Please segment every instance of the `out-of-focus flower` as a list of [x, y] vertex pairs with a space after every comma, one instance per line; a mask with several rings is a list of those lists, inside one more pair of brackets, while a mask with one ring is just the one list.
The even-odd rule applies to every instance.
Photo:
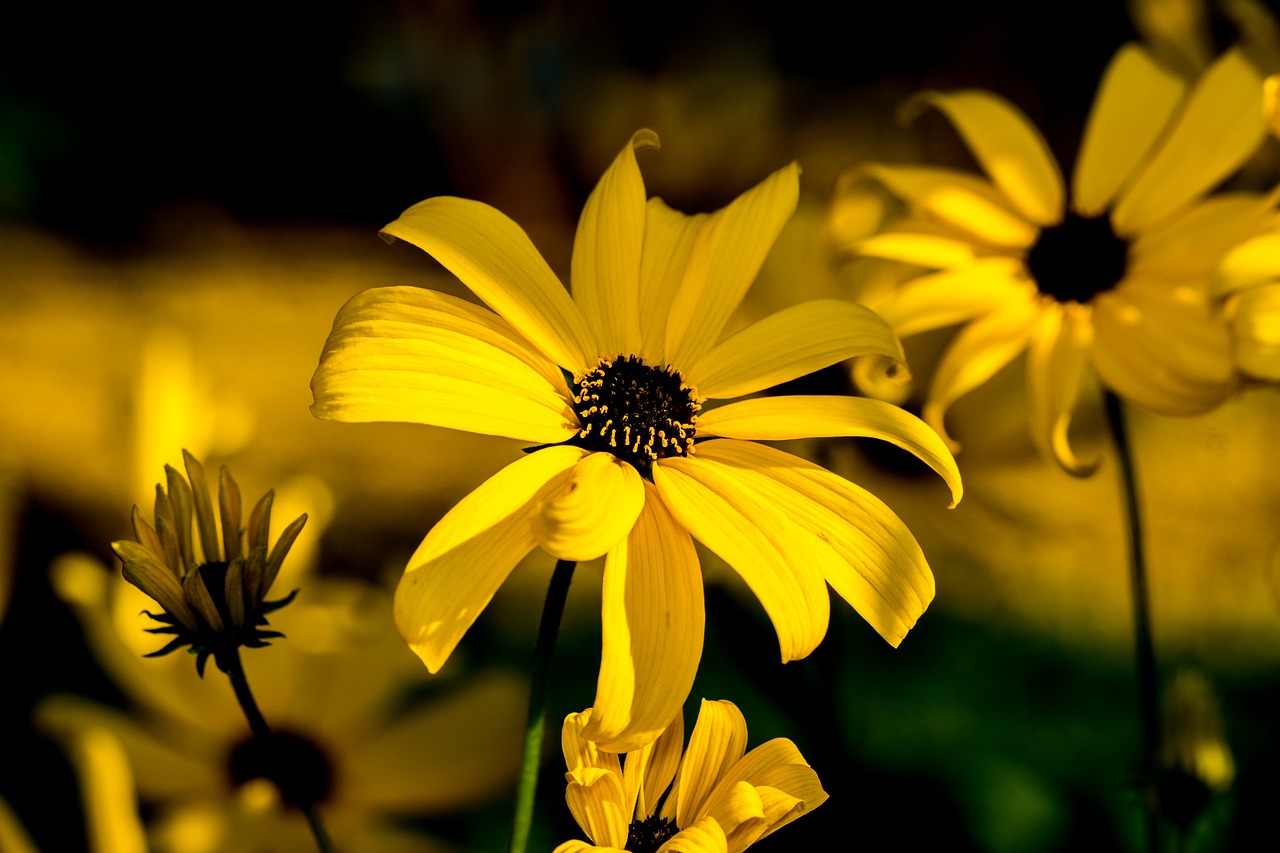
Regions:
[[142, 803], [148, 807], [147, 841], [155, 853], [234, 853], [245, 850], [290, 852], [315, 848], [305, 820], [295, 804], [315, 797], [338, 849], [345, 851], [440, 851], [448, 848], [398, 824], [397, 818], [452, 812], [497, 797], [515, 777], [525, 696], [521, 678], [498, 672], [454, 683], [448, 692], [422, 702], [408, 700], [428, 679], [392, 628], [390, 595], [364, 583], [308, 578], [303, 596], [272, 618], [290, 638], [245, 658], [244, 667], [264, 716], [272, 723], [274, 752], [252, 737], [228, 685], [200, 678], [179, 660], [144, 660], [134, 652], [145, 636], [136, 621], [120, 618], [144, 605], [142, 593], [88, 557], [67, 556], [54, 566], [55, 590], [72, 605], [101, 664], [133, 704], [127, 712], [68, 695], [50, 697], [37, 711], [41, 727], [71, 737], [91, 730], [110, 734], [124, 747]]
[[1205, 196], [1249, 157], [1263, 137], [1260, 75], [1237, 50], [1223, 55], [1191, 86], [1156, 63], [1141, 47], [1122, 47], [1105, 72], [1086, 129], [1067, 202], [1063, 178], [1041, 135], [1013, 105], [988, 92], [923, 93], [913, 106], [934, 106], [952, 120], [987, 176], [942, 168], [872, 164], [862, 170], [909, 203], [910, 215], [853, 246], [862, 253], [917, 265], [935, 271], [910, 281], [874, 305], [902, 337], [959, 323], [965, 323], [940, 360], [924, 405], [924, 418], [945, 436], [944, 417], [948, 407], [1025, 351], [1031, 432], [1037, 450], [1073, 474], [1088, 474], [1097, 462], [1078, 457], [1067, 435], [1084, 379], [1094, 373], [1106, 388], [1138, 407], [1165, 415], [1190, 415], [1213, 409], [1233, 391], [1235, 380], [1229, 337], [1210, 288], [1214, 266], [1229, 248], [1262, 230], [1273, 215], [1269, 198], [1246, 193]]
[[1272, 232], [1249, 239], [1228, 253], [1218, 270], [1217, 293], [1226, 299], [1225, 308], [1233, 336], [1235, 360], [1240, 370], [1253, 377], [1273, 382], [1280, 381], [1280, 232]]
[[[227, 670], [222, 656], [235, 653], [240, 646], [261, 647], [281, 633], [265, 629], [268, 614], [289, 603], [294, 595], [272, 602], [265, 598], [307, 517], [305, 513], [288, 525], [268, 553], [271, 510], [275, 492], [268, 491], [251, 512], [246, 529], [241, 527], [241, 499], [238, 486], [225, 467], [220, 468], [217, 518], [202, 464], [184, 450], [187, 480], [173, 467], [166, 465], [168, 491], [157, 484], [153, 528], [135, 505], [133, 512], [134, 540], [113, 541], [112, 548], [123, 563], [123, 576], [162, 606], [162, 614], [146, 614], [164, 625], [150, 632], [175, 635], [169, 643], [149, 656], [160, 656], [188, 645], [197, 657], [197, 670], [201, 675], [210, 654], [221, 669]], [[191, 534], [194, 520], [198, 539]]]
[[1215, 796], [1227, 790], [1234, 779], [1234, 762], [1226, 737], [1220, 708], [1210, 682], [1198, 673], [1184, 670], [1178, 674], [1166, 689], [1159, 755], [1158, 792], [1161, 813], [1173, 822], [1185, 828], [1191, 825]]
[[747, 725], [739, 709], [728, 700], [703, 701], [688, 747], [681, 756], [684, 720], [678, 713], [656, 741], [624, 756], [603, 752], [585, 735], [593, 709], [567, 716], [562, 731], [562, 748], [566, 763], [566, 800], [578, 824], [592, 842], [570, 841], [557, 846], [556, 853], [694, 851], [737, 853], [827, 801], [817, 775], [789, 739], [779, 737], [746, 752]]
[[898, 644], [933, 597], [933, 577], [909, 530], [874, 496], [819, 466], [753, 441], [839, 435], [872, 435], [908, 449], [940, 473], [960, 500], [960, 483], [954, 461], [937, 436], [915, 417], [880, 401], [796, 396], [751, 399], [704, 410], [706, 400], [745, 396], [853, 356], [872, 353], [900, 358], [900, 346], [885, 324], [863, 307], [828, 299], [792, 306], [717, 342], [798, 199], [798, 167], [785, 167], [714, 215], [685, 216], [646, 196], [634, 151], [658, 145], [655, 133], [638, 131], [596, 186], [582, 214], [573, 250], [571, 298], [518, 225], [488, 205], [456, 198], [433, 198], [414, 206], [384, 230], [427, 250], [493, 309], [488, 311], [442, 293], [409, 287], [372, 289], [355, 297], [339, 312], [312, 382], [317, 417], [348, 421], [400, 420], [517, 438], [537, 446], [472, 492], [433, 528], [412, 557], [396, 592], [396, 625], [429, 670], [437, 672], [517, 563], [539, 545], [558, 559], [580, 561], [605, 556], [602, 666], [588, 735], [615, 752], [633, 749], [657, 736], [687, 698], [700, 658], [705, 616], [695, 537], [731, 564], [759, 598], [777, 630], [783, 661], [805, 657], [824, 638], [829, 616], [828, 582], [891, 643]]
[[0, 797], [0, 848], [9, 853], [38, 853], [37, 849], [26, 832], [21, 823], [5, 801]]

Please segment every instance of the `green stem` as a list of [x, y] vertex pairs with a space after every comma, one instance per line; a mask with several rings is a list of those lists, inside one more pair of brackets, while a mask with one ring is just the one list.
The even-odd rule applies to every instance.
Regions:
[[550, 664], [554, 654], [560, 623], [576, 561], [558, 560], [547, 592], [534, 651], [528, 714], [512, 830], [508, 849], [510, 853], [525, 853], [533, 816], [538, 772], [545, 721]]
[[1160, 850], [1160, 825], [1156, 783], [1156, 763], [1158, 747], [1158, 690], [1156, 664], [1150, 614], [1150, 600], [1145, 562], [1142, 527], [1133, 457], [1128, 440], [1122, 401], [1108, 390], [1105, 395], [1108, 419], [1116, 447], [1125, 497], [1129, 534], [1129, 562], [1133, 610], [1133, 623], [1142, 744], [1141, 768], [1147, 831], [1147, 850], [1156, 853]]
[[[250, 689], [239, 654], [239, 649], [237, 645], [229, 651], [217, 654], [217, 663], [220, 669], [227, 674], [237, 698], [248, 721], [253, 737], [264, 739], [273, 737], [273, 733], [262, 714]], [[313, 804], [307, 804], [302, 808], [320, 853], [333, 853], [334, 849], [330, 839]]]

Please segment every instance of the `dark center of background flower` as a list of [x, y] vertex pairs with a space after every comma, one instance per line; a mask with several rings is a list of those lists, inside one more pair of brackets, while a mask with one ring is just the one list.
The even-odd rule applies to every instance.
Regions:
[[229, 772], [235, 787], [254, 779], [265, 778], [275, 785], [285, 803], [295, 807], [309, 806], [323, 801], [332, 793], [333, 781], [332, 766], [325, 753], [319, 745], [309, 738], [286, 731], [278, 731], [267, 737], [255, 737], [241, 742], [232, 749], [229, 759]]
[[605, 361], [572, 386], [575, 405], [582, 429], [572, 443], [589, 450], [607, 452], [631, 464], [644, 474], [651, 472], [653, 462], [660, 458], [688, 454], [694, 440], [696, 420], [700, 405], [678, 371], [670, 367], [652, 367], [638, 357], [628, 355]]
[[641, 820], [632, 821], [628, 829], [628, 835], [624, 850], [634, 853], [655, 853], [662, 844], [678, 833], [678, 829], [674, 822], [669, 819], [654, 816]]
[[1110, 289], [1123, 277], [1126, 267], [1128, 243], [1116, 236], [1106, 216], [1086, 218], [1069, 212], [1061, 224], [1043, 229], [1039, 238], [1027, 255], [1026, 264], [1040, 291], [1060, 302], [1072, 301], [1084, 304], [1100, 293]]

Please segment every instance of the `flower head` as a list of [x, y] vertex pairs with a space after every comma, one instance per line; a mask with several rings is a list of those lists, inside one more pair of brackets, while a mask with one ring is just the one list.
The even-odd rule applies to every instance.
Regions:
[[966, 324], [944, 353], [926, 398], [923, 417], [945, 436], [944, 415], [951, 404], [1026, 351], [1031, 433], [1038, 450], [1074, 474], [1088, 474], [1097, 463], [1077, 457], [1067, 435], [1083, 379], [1092, 371], [1110, 391], [1136, 405], [1159, 414], [1192, 415], [1214, 408], [1232, 392], [1235, 380], [1227, 330], [1218, 314], [1210, 283], [1216, 262], [1227, 249], [1264, 227], [1272, 208], [1264, 196], [1236, 192], [1207, 198], [1205, 194], [1244, 163], [1263, 137], [1259, 74], [1238, 51], [1227, 52], [1190, 85], [1156, 63], [1143, 49], [1129, 45], [1119, 51], [1104, 74], [1088, 122], [1073, 177], [1069, 204], [1060, 171], [1041, 135], [1014, 106], [988, 92], [924, 93], [913, 104], [938, 108], [954, 124], [986, 173], [985, 178], [951, 169], [873, 165], [864, 170], [906, 201], [912, 213], [880, 234], [856, 243], [862, 253], [919, 265], [933, 271], [910, 281], [875, 306], [901, 336], [959, 323]]
[[584, 853], [595, 850], [652, 853], [667, 851], [736, 853], [827, 801], [817, 775], [789, 739], [777, 738], [746, 752], [747, 724], [738, 708], [732, 702], [704, 700], [687, 749], [682, 756], [683, 722], [679, 713], [655, 741], [623, 757], [600, 751], [584, 734], [593, 709], [567, 716], [562, 731], [562, 747], [567, 767], [566, 800], [576, 820], [593, 844], [570, 840], [556, 848], [556, 853]]
[[384, 230], [427, 250], [493, 310], [426, 289], [379, 288], [357, 295], [339, 312], [312, 381], [315, 416], [346, 421], [409, 421], [516, 438], [534, 447], [484, 483], [440, 519], [411, 558], [396, 593], [395, 619], [401, 634], [432, 672], [439, 669], [517, 563], [538, 546], [561, 560], [604, 558], [602, 665], [589, 736], [621, 752], [654, 739], [684, 703], [700, 660], [705, 616], [695, 537], [726, 560], [760, 599], [778, 634], [783, 661], [805, 657], [823, 639], [829, 618], [828, 582], [892, 644], [900, 641], [933, 597], [933, 579], [919, 547], [903, 523], [874, 496], [819, 466], [753, 441], [840, 435], [875, 436], [909, 449], [942, 474], [958, 501], [961, 487], [954, 460], [935, 433], [915, 417], [880, 401], [832, 397], [768, 396], [712, 407], [710, 401], [747, 395], [859, 354], [902, 358], [899, 342], [880, 318], [861, 306], [832, 300], [809, 302], [779, 312], [720, 340], [730, 319], [798, 199], [798, 167], [790, 164], [713, 215], [687, 216], [646, 195], [634, 152], [658, 145], [654, 133], [642, 130], [622, 150], [586, 202], [574, 242], [571, 298], [518, 225], [486, 204], [455, 198], [433, 198], [415, 205]]
[[[289, 603], [297, 591], [278, 601], [266, 601], [266, 596], [289, 550], [308, 518], [304, 514], [289, 524], [268, 553], [270, 522], [273, 492], [269, 491], [255, 506], [248, 520], [246, 550], [241, 521], [240, 490], [225, 466], [220, 469], [218, 496], [221, 533], [216, 521], [203, 466], [184, 449], [185, 477], [171, 466], [166, 466], [168, 491], [161, 484], [156, 487], [154, 526], [146, 521], [137, 505], [132, 512], [135, 539], [112, 542], [112, 549], [123, 563], [123, 577], [161, 605], [162, 613], [147, 615], [164, 625], [150, 632], [175, 635], [167, 645], [147, 656], [164, 655], [188, 645], [197, 657], [197, 670], [201, 673], [210, 654], [221, 667], [220, 657], [243, 646], [260, 647], [281, 633], [266, 629], [268, 614]], [[193, 519], [198, 536], [192, 536]]]

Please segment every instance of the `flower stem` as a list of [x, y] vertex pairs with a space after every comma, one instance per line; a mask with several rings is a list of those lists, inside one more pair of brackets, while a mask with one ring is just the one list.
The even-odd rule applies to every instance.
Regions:
[[508, 849], [510, 853], [524, 853], [527, 846], [533, 814], [542, 741], [544, 732], [550, 664], [553, 657], [566, 599], [576, 562], [567, 560], [558, 560], [547, 592], [534, 651], [528, 714], [512, 830]]
[[[255, 738], [265, 739], [273, 737], [273, 733], [262, 714], [250, 689], [239, 654], [239, 649], [237, 645], [226, 652], [217, 655], [217, 663], [220, 669], [227, 674], [237, 698], [248, 721], [252, 733]], [[334, 848], [330, 839], [313, 804], [307, 804], [302, 808], [320, 853], [333, 853]]]
[[1158, 746], [1158, 693], [1156, 664], [1151, 625], [1148, 582], [1146, 572], [1141, 519], [1133, 458], [1128, 439], [1122, 401], [1108, 390], [1105, 395], [1108, 420], [1115, 443], [1125, 497], [1129, 534], [1129, 563], [1133, 610], [1133, 621], [1141, 735], [1141, 768], [1147, 831], [1147, 850], [1156, 853], [1160, 850], [1160, 824], [1156, 785], [1156, 761]]

